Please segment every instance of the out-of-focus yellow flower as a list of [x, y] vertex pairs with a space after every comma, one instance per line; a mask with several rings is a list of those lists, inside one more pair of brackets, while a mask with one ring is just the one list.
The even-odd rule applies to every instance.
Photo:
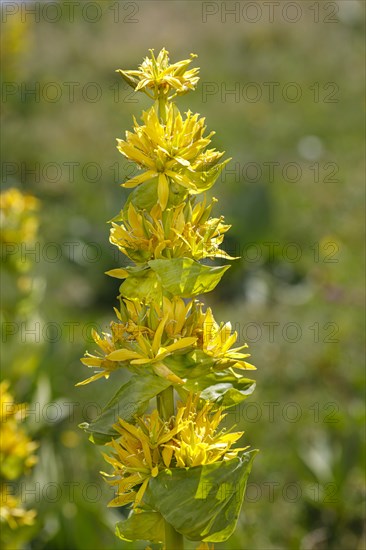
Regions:
[[15, 188], [11, 188], [0, 194], [0, 218], [2, 229], [1, 242], [8, 243], [12, 243], [31, 242], [35, 239], [38, 227], [38, 218], [33, 213], [39, 209], [39, 201], [33, 196], [28, 194], [24, 194]]
[[170, 300], [164, 296], [161, 305], [156, 303], [144, 304], [127, 299], [121, 300], [120, 310], [114, 309], [119, 322], [111, 322], [111, 333], [103, 333], [101, 338], [94, 330], [92, 335], [102, 352], [98, 355], [87, 353], [81, 360], [86, 367], [102, 369], [91, 377], [77, 384], [83, 385], [104, 377], [108, 378], [111, 373], [121, 366], [136, 368], [150, 365], [154, 372], [175, 384], [182, 384], [183, 380], [172, 372], [164, 363], [164, 359], [176, 353], [185, 354], [195, 350], [201, 350], [210, 358], [212, 367], [216, 370], [223, 370], [229, 367], [248, 370], [256, 368], [244, 360], [251, 355], [239, 352], [248, 345], [231, 349], [237, 338], [237, 332], [232, 332], [230, 323], [217, 325], [210, 308], [203, 312], [201, 303], [197, 300], [191, 300], [186, 304], [183, 299], [175, 297]]
[[19, 499], [12, 495], [8, 494], [6, 480], [14, 480], [18, 478], [36, 463], [36, 456], [33, 454], [38, 445], [30, 439], [19, 423], [24, 419], [26, 412], [26, 404], [15, 404], [12, 396], [9, 391], [9, 384], [6, 380], [0, 383], [0, 471], [2, 481], [0, 487], [1, 490], [0, 513], [1, 520], [6, 522], [11, 528], [15, 528], [21, 525], [32, 525], [35, 515], [34, 511], [27, 511], [22, 508]]
[[[28, 194], [24, 194], [15, 188], [11, 188], [0, 194], [0, 222], [2, 230], [0, 240], [1, 247], [3, 256], [2, 260], [8, 264], [11, 264], [18, 272], [25, 272], [29, 270], [31, 262], [22, 258], [21, 245], [33, 243], [36, 240], [39, 222], [36, 212], [39, 208], [39, 201], [34, 197]], [[11, 254], [8, 253], [11, 249]]]
[[224, 430], [218, 431], [218, 427], [224, 416], [221, 410], [212, 413], [213, 404], [206, 404], [199, 410], [199, 395], [189, 395], [186, 404], [179, 403], [176, 415], [167, 420], [162, 420], [156, 409], [150, 414], [138, 419], [138, 424], [134, 426], [120, 419], [114, 428], [121, 436], [117, 439], [113, 440], [105, 446], [114, 448], [112, 456], [104, 454], [105, 460], [113, 466], [114, 470], [113, 474], [102, 474], [114, 479], [108, 483], [117, 487], [117, 496], [110, 502], [109, 506], [120, 506], [130, 503], [134, 503], [134, 507], [138, 507], [141, 503], [150, 478], [158, 475], [160, 471], [169, 468], [180, 468], [203, 465], [234, 458], [248, 447], [231, 449], [231, 446], [242, 436], [243, 432], [226, 433]]
[[22, 507], [20, 498], [10, 494], [7, 489], [6, 485], [1, 484], [0, 489], [0, 522], [6, 523], [12, 530], [25, 525], [29, 526], [34, 524], [36, 514], [36, 510], [26, 510]]
[[157, 105], [152, 106], [148, 111], [143, 112], [142, 117], [144, 124], [140, 126], [134, 118], [134, 133], [126, 131], [126, 140], [118, 140], [117, 148], [124, 156], [134, 162], [141, 168], [146, 170], [142, 174], [132, 178], [123, 184], [124, 187], [133, 188], [149, 180], [155, 180], [157, 184], [158, 201], [162, 209], [166, 208], [169, 198], [170, 186], [176, 184], [184, 188], [186, 192], [197, 194], [210, 188], [215, 182], [220, 172], [229, 159], [222, 163], [216, 164], [225, 152], [219, 152], [214, 149], [207, 149], [215, 132], [211, 132], [208, 136], [204, 137], [205, 127], [205, 119], [188, 111], [184, 119], [174, 104], [168, 103], [165, 107], [166, 124], [162, 124], [159, 118]]
[[195, 54], [191, 54], [189, 59], [170, 64], [169, 59], [169, 53], [164, 47], [155, 59], [153, 48], [149, 50], [152, 58], [146, 57], [137, 70], [130, 70], [126, 71], [119, 69], [117, 70], [128, 84], [137, 91], [142, 90], [151, 98], [156, 99], [161, 95], [166, 96], [173, 90], [174, 92], [170, 99], [177, 95], [182, 95], [195, 88], [199, 79], [198, 75], [199, 69], [195, 68], [187, 70], [189, 65], [196, 56]]
[[33, 453], [37, 446], [26, 434], [20, 423], [25, 418], [27, 405], [23, 404], [15, 404], [12, 395], [8, 392], [9, 384], [6, 380], [0, 383], [0, 405], [1, 409], [0, 418], [0, 451], [1, 465], [0, 467], [1, 475], [7, 479], [16, 479], [22, 473], [33, 466], [36, 462], [36, 458]]

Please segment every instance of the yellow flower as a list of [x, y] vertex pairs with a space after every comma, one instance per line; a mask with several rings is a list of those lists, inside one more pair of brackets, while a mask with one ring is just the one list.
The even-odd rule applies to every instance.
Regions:
[[151, 364], [156, 374], [164, 377], [174, 383], [183, 383], [183, 381], [167, 368], [162, 362], [164, 358], [177, 351], [192, 347], [196, 341], [196, 337], [183, 337], [171, 343], [166, 338], [163, 338], [164, 329], [168, 320], [168, 314], [165, 314], [155, 331], [154, 335], [152, 339], [140, 333], [136, 335], [134, 349], [130, 349], [124, 348], [113, 351], [106, 358], [111, 361], [121, 361], [119, 362], [129, 361], [130, 365], [144, 365]]
[[117, 486], [117, 497], [110, 502], [108, 506], [121, 506], [133, 502], [136, 508], [141, 502], [148, 483], [151, 477], [156, 477], [161, 470], [169, 466], [163, 445], [170, 440], [177, 432], [179, 428], [175, 426], [170, 428], [168, 423], [160, 418], [157, 409], [150, 414], [138, 420], [139, 424], [135, 427], [121, 419], [113, 427], [120, 434], [120, 438], [107, 444], [113, 448], [114, 452], [112, 456], [104, 454], [104, 459], [114, 467], [114, 474], [110, 475], [102, 472], [105, 477], [117, 477], [109, 484]]
[[190, 63], [197, 55], [191, 54], [191, 59], [183, 60], [173, 64], [169, 64], [169, 52], [163, 48], [155, 59], [153, 48], [149, 50], [152, 58], [146, 57], [138, 70], [128, 70], [130, 71], [117, 70], [128, 84], [137, 91], [142, 90], [155, 100], [161, 95], [167, 96], [173, 89], [175, 93], [168, 98], [171, 99], [178, 94], [180, 95], [194, 89], [199, 79], [197, 75], [199, 70], [198, 68], [187, 70]]
[[155, 304], [148, 305], [125, 299], [121, 303], [121, 309], [115, 311], [120, 323], [111, 323], [111, 334], [103, 333], [103, 339], [94, 330], [93, 335], [95, 341], [103, 352], [97, 356], [88, 353], [81, 360], [87, 367], [104, 369], [76, 385], [83, 385], [103, 377], [108, 378], [111, 372], [120, 366], [120, 363], [133, 368], [150, 365], [156, 374], [165, 378], [176, 384], [184, 382], [166, 366], [162, 362], [166, 357], [176, 352], [185, 352], [193, 348], [197, 337], [184, 330], [184, 325], [193, 303], [186, 305], [182, 299], [172, 299], [164, 298], [162, 306]]
[[229, 460], [236, 457], [239, 452], [247, 449], [247, 447], [231, 449], [231, 446], [242, 436], [244, 432], [236, 432], [226, 433], [225, 430], [218, 431], [218, 427], [225, 416], [220, 409], [213, 413], [214, 404], [206, 402], [201, 409], [198, 408], [199, 402], [199, 395], [194, 396], [190, 395], [187, 400], [186, 404], [179, 404], [175, 423], [178, 429], [177, 434], [172, 441], [166, 444], [165, 447], [171, 450], [173, 458], [177, 467], [190, 467], [213, 463], [222, 460]]
[[152, 259], [166, 259], [182, 257], [189, 257], [196, 260], [200, 260], [204, 258], [224, 257], [228, 259], [232, 259], [227, 253], [219, 248], [224, 238], [224, 234], [232, 226], [223, 224], [223, 217], [217, 218], [209, 218], [215, 200], [214, 198], [210, 205], [206, 207], [206, 201], [195, 204], [191, 200], [183, 203], [173, 208], [169, 208], [162, 212], [160, 205], [155, 205], [150, 212], [137, 210], [131, 202], [126, 213], [121, 213], [122, 224], [112, 223], [110, 242], [115, 245], [132, 260], [137, 263], [145, 263]]
[[0, 490], [0, 521], [8, 524], [11, 529], [15, 529], [24, 525], [30, 526], [34, 524], [36, 514], [36, 510], [25, 510], [21, 505], [21, 500], [8, 492], [6, 485], [1, 485]]
[[246, 370], [255, 370], [254, 366], [244, 360], [251, 355], [242, 353], [239, 351], [249, 346], [246, 344], [236, 348], [230, 348], [237, 341], [237, 332], [232, 332], [231, 322], [229, 322], [218, 325], [213, 316], [211, 308], [208, 308], [205, 314], [203, 314], [202, 330], [199, 331], [201, 339], [197, 346], [202, 345], [202, 350], [207, 354], [211, 356], [215, 359], [216, 367], [223, 368], [231, 367]]
[[92, 335], [95, 343], [99, 346], [103, 353], [98, 352], [98, 355], [93, 355], [88, 352], [85, 353], [85, 357], [80, 360], [86, 367], [93, 368], [103, 369], [87, 379], [76, 384], [76, 386], [84, 385], [102, 378], [108, 379], [111, 373], [119, 367], [118, 363], [109, 360], [105, 357], [110, 353], [115, 350], [115, 345], [113, 328], [116, 323], [111, 323], [112, 335], [107, 333], [102, 333], [102, 338], [93, 328]]
[[236, 457], [238, 453], [248, 448], [230, 448], [242, 436], [243, 432], [227, 433], [223, 430], [218, 431], [218, 427], [224, 416], [221, 410], [213, 412], [213, 404], [206, 404], [199, 410], [199, 395], [189, 395], [186, 404], [179, 403], [176, 415], [165, 421], [160, 418], [157, 410], [137, 420], [138, 424], [134, 426], [121, 419], [113, 428], [121, 435], [118, 439], [113, 440], [105, 446], [114, 448], [112, 456], [104, 454], [105, 460], [113, 466], [114, 470], [113, 474], [102, 473], [106, 477], [114, 478], [109, 483], [117, 487], [117, 496], [110, 502], [108, 506], [120, 506], [130, 503], [134, 503], [134, 507], [138, 507], [142, 502], [144, 494], [150, 479], [157, 476], [160, 471], [169, 468], [181, 468], [209, 464], [222, 460], [229, 460]]
[[205, 126], [205, 119], [188, 111], [184, 120], [178, 109], [171, 103], [167, 103], [166, 108], [166, 124], [161, 124], [158, 113], [158, 108], [156, 104], [141, 115], [144, 125], [140, 126], [134, 119], [134, 133], [126, 131], [126, 140], [118, 140], [117, 148], [126, 157], [137, 164], [146, 171], [124, 183], [124, 187], [133, 188], [149, 180], [156, 180], [157, 186], [158, 201], [163, 211], [168, 203], [170, 186], [176, 184], [182, 187], [184, 192], [196, 194], [209, 189], [214, 183], [223, 167], [230, 159], [217, 165], [218, 161], [224, 153], [206, 147], [210, 144], [214, 131], [204, 138]]

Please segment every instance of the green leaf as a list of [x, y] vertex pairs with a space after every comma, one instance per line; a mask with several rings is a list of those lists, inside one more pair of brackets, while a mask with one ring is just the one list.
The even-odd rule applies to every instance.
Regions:
[[156, 204], [158, 200], [157, 191], [157, 177], [143, 183], [134, 189], [129, 195], [124, 207], [124, 212], [128, 214], [128, 207], [131, 201], [135, 207], [142, 210], [145, 209], [150, 211], [152, 207]]
[[235, 529], [244, 496], [247, 481], [255, 455], [258, 451], [254, 450], [244, 454], [239, 458], [191, 468], [178, 468], [163, 471], [155, 478], [151, 478], [144, 499], [147, 504], [160, 512], [164, 519], [189, 540], [215, 542], [219, 542], [227, 540]]
[[142, 301], [152, 302], [150, 301], [160, 300], [161, 296], [161, 285], [156, 274], [150, 269], [143, 269], [139, 271], [132, 272], [124, 282], [120, 286], [120, 292], [123, 297], [130, 299], [138, 299]]
[[254, 392], [256, 384], [254, 380], [247, 378], [236, 373], [231, 368], [215, 372], [212, 368], [214, 364], [213, 358], [204, 353], [202, 350], [195, 350], [186, 354], [169, 356], [164, 359], [165, 364], [178, 376], [186, 381], [182, 387], [187, 391], [196, 393], [200, 392], [203, 399], [215, 402], [219, 406], [226, 408], [234, 406], [242, 402]]
[[210, 291], [214, 289], [229, 266], [212, 267], [203, 265], [189, 258], [177, 258], [168, 260], [152, 260], [147, 263], [157, 275], [164, 289], [176, 296], [189, 297]]
[[200, 349], [197, 349], [184, 354], [176, 354], [169, 356], [164, 359], [164, 363], [176, 374], [182, 378], [191, 378], [196, 379], [206, 375], [212, 371], [210, 367], [214, 367], [215, 361], [213, 357], [208, 355]]
[[256, 385], [254, 380], [239, 376], [230, 370], [225, 372], [215, 372], [204, 375], [196, 379], [187, 379], [184, 388], [195, 392], [201, 392], [202, 399], [214, 402], [222, 407], [227, 408], [234, 406], [242, 402], [254, 392]]
[[128, 422], [133, 422], [136, 415], [142, 415], [145, 411], [150, 400], [170, 385], [169, 381], [161, 377], [153, 375], [146, 371], [143, 376], [139, 375], [132, 376], [128, 382], [123, 385], [109, 402], [103, 409], [100, 415], [96, 419], [89, 423], [84, 423], [80, 425], [86, 432], [91, 434], [90, 438], [94, 443], [102, 445], [117, 435], [117, 433], [113, 428], [113, 424], [116, 423], [119, 417]]
[[[127, 215], [129, 204], [132, 202], [135, 208], [150, 211], [153, 206], [158, 203], [157, 186], [158, 178], [155, 177], [145, 182], [133, 189], [129, 195], [124, 207], [124, 211]], [[187, 190], [173, 181], [170, 178], [169, 191], [169, 196], [168, 207], [174, 207], [181, 203], [187, 195]]]
[[125, 520], [117, 523], [115, 534], [122, 540], [130, 542], [134, 540], [143, 540], [160, 543], [164, 541], [165, 534], [164, 533], [164, 520], [160, 513], [153, 511], [145, 511], [140, 513], [132, 512], [130, 516]]
[[207, 170], [193, 174], [190, 173], [190, 177], [198, 189], [200, 193], [209, 189], [213, 186], [225, 166], [231, 160], [230, 158], [217, 165], [213, 166]]

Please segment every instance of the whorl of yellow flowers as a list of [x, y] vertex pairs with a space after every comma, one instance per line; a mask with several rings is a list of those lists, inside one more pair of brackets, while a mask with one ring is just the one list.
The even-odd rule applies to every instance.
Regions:
[[15, 480], [28, 471], [35, 464], [37, 460], [34, 452], [38, 445], [28, 437], [24, 429], [20, 426], [20, 422], [25, 418], [27, 406], [24, 404], [16, 404], [9, 390], [9, 383], [3, 380], [0, 384], [0, 468], [1, 477], [0, 498], [0, 521], [6, 523], [12, 530], [23, 525], [32, 525], [36, 514], [34, 510], [25, 510], [22, 506], [19, 498], [9, 493], [7, 482]]
[[[141, 115], [144, 125], [139, 126], [135, 120], [134, 133], [126, 131], [126, 140], [118, 140], [118, 149], [127, 158], [137, 164], [139, 168], [146, 170], [140, 175], [134, 177], [122, 185], [130, 189], [137, 186], [148, 180], [156, 179], [158, 187], [158, 201], [163, 211], [167, 206], [170, 194], [170, 187], [175, 184], [181, 187], [181, 191], [192, 194], [202, 193], [212, 187], [224, 166], [230, 159], [218, 165], [219, 160], [225, 152], [219, 152], [214, 149], [207, 149], [215, 132], [211, 132], [204, 138], [205, 127], [204, 123], [205, 119], [188, 111], [184, 119], [174, 104], [168, 102], [163, 113], [159, 113], [159, 105], [155, 105]], [[162, 125], [160, 121], [161, 114], [166, 120], [166, 124]]]
[[189, 355], [199, 350], [205, 357], [208, 372], [212, 368], [219, 371], [230, 368], [243, 370], [252, 370], [256, 368], [244, 360], [251, 355], [240, 351], [248, 345], [232, 348], [237, 338], [237, 333], [232, 331], [230, 322], [218, 324], [214, 319], [211, 308], [203, 312], [203, 304], [196, 300], [192, 300], [185, 303], [183, 299], [175, 298], [171, 300], [163, 296], [162, 306], [155, 303], [145, 304], [125, 299], [121, 300], [120, 310], [115, 309], [119, 322], [111, 322], [111, 333], [103, 333], [102, 337], [94, 330], [93, 337], [102, 352], [97, 355], [88, 354], [81, 360], [86, 367], [102, 369], [98, 373], [80, 383], [82, 385], [103, 377], [108, 378], [111, 373], [120, 367], [127, 367], [141, 373], [141, 367], [151, 366], [156, 374], [167, 378], [178, 384], [185, 383], [167, 367], [162, 365], [162, 361], [172, 354]]
[[[164, 542], [167, 550], [183, 549], [182, 535], [201, 542], [200, 549], [209, 548], [206, 542], [226, 540], [235, 527], [243, 492], [254, 454], [234, 446], [244, 432], [227, 432], [219, 427], [224, 415], [223, 410], [242, 401], [254, 390], [254, 381], [244, 378], [241, 371], [256, 369], [245, 360], [250, 356], [242, 351], [246, 346], [233, 347], [238, 337], [229, 323], [217, 323], [210, 308], [206, 308], [197, 296], [214, 288], [228, 266], [212, 266], [201, 260], [232, 259], [221, 247], [225, 233], [230, 229], [222, 217], [210, 217], [217, 199], [198, 201], [197, 195], [211, 189], [228, 160], [219, 162], [224, 154], [210, 147], [214, 132], [206, 133], [205, 119], [189, 111], [183, 116], [172, 100], [196, 87], [198, 69], [188, 68], [193, 58], [171, 64], [166, 50], [162, 49], [156, 58], [153, 49], [137, 70], [118, 71], [129, 85], [153, 98], [154, 104], [142, 114], [142, 125], [134, 119], [134, 127], [117, 146], [122, 155], [136, 163], [141, 172], [121, 185], [132, 190], [123, 209], [111, 222], [110, 241], [134, 264], [110, 270], [107, 274], [125, 280], [120, 287], [119, 308], [115, 308], [116, 320], [110, 323], [110, 332], [92, 334], [100, 351], [85, 354], [82, 363], [95, 372], [78, 386], [108, 377], [121, 367], [132, 375], [104, 408], [102, 414], [93, 423], [81, 425], [91, 434], [92, 441], [106, 444], [105, 460], [113, 467], [113, 473], [102, 473], [117, 490], [111, 506], [133, 505], [131, 513], [117, 533], [125, 540], [140, 539]], [[189, 493], [189, 475], [199, 486], [201, 474], [203, 480], [213, 482], [217, 479], [236, 496], [215, 497], [218, 507], [196, 496], [197, 489]], [[182, 483], [179, 490], [188, 491], [181, 516], [170, 517], [177, 503], [164, 505], [170, 498], [179, 500], [180, 495], [168, 490], [165, 475]], [[191, 505], [202, 515], [201, 521], [182, 521], [183, 514], [192, 515]], [[158, 406], [147, 415], [149, 403], [155, 397]], [[221, 506], [230, 509], [223, 523]], [[175, 406], [174, 391], [178, 393], [181, 401]], [[163, 520], [165, 535], [159, 526]], [[161, 490], [162, 498], [156, 496]]]
[[119, 506], [129, 503], [133, 503], [134, 507], [139, 507], [148, 483], [151, 477], [156, 477], [160, 471], [171, 468], [182, 468], [208, 464], [221, 460], [229, 460], [236, 457], [239, 452], [247, 448], [230, 448], [244, 433], [238, 432], [225, 433], [225, 430], [218, 430], [219, 425], [225, 416], [221, 410], [212, 411], [213, 404], [205, 403], [202, 408], [198, 409], [199, 396], [189, 395], [186, 404], [179, 403], [176, 415], [164, 421], [160, 418], [157, 409], [150, 414], [138, 419], [138, 424], [134, 426], [120, 419], [115, 428], [120, 435], [119, 440], [114, 440], [109, 444], [113, 449], [112, 456], [104, 455], [106, 460], [113, 466], [115, 472], [111, 475], [104, 473], [104, 477], [114, 477], [110, 484], [117, 487], [117, 497], [110, 502], [109, 506]]
[[[209, 218], [215, 199], [207, 207], [205, 201], [195, 204], [191, 199], [173, 208], [168, 208], [164, 212], [159, 204], [155, 205], [150, 212], [137, 210], [131, 201], [126, 212], [115, 218], [112, 223], [110, 242], [118, 247], [121, 252], [138, 264], [146, 262], [151, 259], [167, 259], [187, 256], [196, 260], [207, 258], [219, 258], [234, 259], [223, 250], [219, 248], [224, 238], [224, 234], [231, 226], [223, 223], [223, 217], [217, 218]], [[121, 220], [121, 224], [114, 223]]]

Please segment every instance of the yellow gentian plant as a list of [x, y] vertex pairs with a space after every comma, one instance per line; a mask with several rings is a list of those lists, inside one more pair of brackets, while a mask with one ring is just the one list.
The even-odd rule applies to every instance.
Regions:
[[82, 362], [94, 372], [81, 385], [103, 378], [107, 379], [119, 368], [131, 374], [94, 421], [82, 425], [94, 443], [105, 445], [104, 457], [113, 470], [102, 474], [115, 489], [115, 496], [109, 506], [130, 506], [128, 519], [118, 523], [116, 533], [123, 540], [146, 540], [163, 544], [167, 550], [181, 550], [184, 538], [201, 542], [200, 548], [209, 548], [208, 543], [225, 541], [234, 531], [244, 495], [246, 483], [256, 451], [235, 445], [244, 432], [230, 432], [220, 426], [226, 410], [241, 403], [255, 389], [254, 381], [243, 376], [243, 371], [255, 369], [247, 360], [246, 346], [234, 347], [237, 337], [229, 323], [216, 323], [212, 312], [196, 297], [214, 289], [229, 266], [215, 266], [206, 261], [218, 258], [232, 259], [220, 246], [229, 227], [222, 217], [210, 217], [216, 199], [208, 200], [205, 192], [212, 187], [228, 160], [221, 161], [223, 154], [210, 147], [214, 132], [206, 133], [205, 120], [198, 114], [180, 112], [174, 100], [197, 86], [198, 68], [189, 68], [193, 58], [171, 64], [166, 50], [162, 49], [156, 58], [152, 49], [138, 70], [118, 71], [129, 86], [153, 99], [153, 105], [141, 115], [141, 124], [134, 119], [133, 132], [127, 131], [124, 139], [118, 139], [118, 150], [128, 159], [135, 162], [141, 172], [121, 185], [132, 190], [122, 210], [112, 221], [110, 240], [129, 260], [131, 265], [111, 270], [107, 274], [122, 280], [116, 317], [111, 323], [109, 333], [93, 334], [99, 351], [85, 354]]

